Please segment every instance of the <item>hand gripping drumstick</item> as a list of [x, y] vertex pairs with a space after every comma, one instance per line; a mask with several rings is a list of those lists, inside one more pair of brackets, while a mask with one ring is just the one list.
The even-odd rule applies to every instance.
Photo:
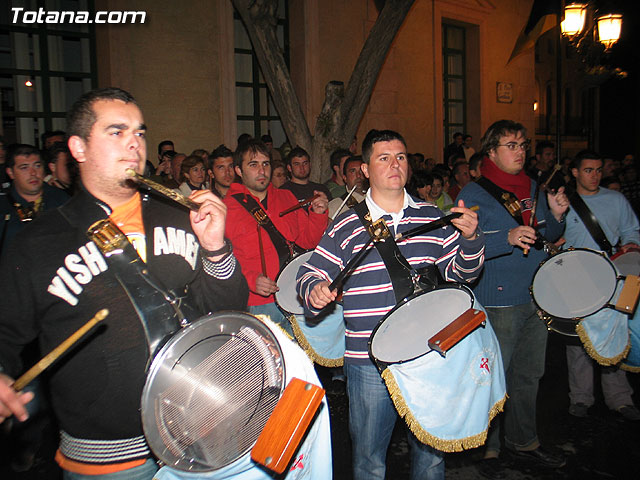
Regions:
[[109, 315], [108, 309], [102, 309], [91, 319], [61, 343], [25, 373], [17, 379], [13, 385], [14, 390], [18, 392], [24, 388], [63, 354], [87, 333], [97, 324]]
[[319, 197], [321, 193], [317, 193], [312, 196], [305, 199], [299, 200], [297, 204], [279, 213], [279, 217], [281, 217], [298, 209], [306, 206], [312, 203], [312, 201]]

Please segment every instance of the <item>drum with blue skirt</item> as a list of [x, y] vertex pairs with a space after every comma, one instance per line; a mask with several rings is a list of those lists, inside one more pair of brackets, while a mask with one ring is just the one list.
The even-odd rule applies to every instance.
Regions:
[[399, 304], [381, 320], [371, 336], [369, 344], [369, 354], [378, 367], [398, 412], [419, 440], [441, 451], [455, 452], [480, 446], [485, 442], [490, 421], [502, 410], [506, 397], [505, 379], [499, 343], [488, 320], [485, 325], [472, 331], [442, 355], [429, 346], [430, 340], [471, 309], [484, 311], [468, 288], [457, 284], [451, 284], [415, 294]]

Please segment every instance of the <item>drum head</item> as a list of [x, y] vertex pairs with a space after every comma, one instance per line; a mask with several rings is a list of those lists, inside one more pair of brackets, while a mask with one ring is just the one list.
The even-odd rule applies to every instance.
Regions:
[[373, 332], [370, 343], [370, 354], [374, 359], [384, 363], [399, 363], [414, 359], [430, 351], [428, 344], [429, 339], [473, 306], [473, 297], [469, 290], [461, 286], [453, 287], [450, 286], [420, 293], [411, 297], [397, 306], [383, 318]]
[[312, 250], [301, 254], [290, 260], [283, 268], [276, 279], [276, 283], [280, 290], [275, 293], [275, 300], [280, 309], [289, 314], [296, 315], [304, 315], [304, 310], [302, 302], [296, 290], [296, 276], [301, 265], [309, 260], [313, 252]]
[[247, 453], [254, 444], [281, 396], [285, 381], [284, 360], [279, 344], [267, 326], [251, 315], [239, 312], [221, 312], [201, 319], [176, 334], [160, 351], [152, 363], [143, 392], [141, 403], [143, 428], [149, 445], [158, 458], [168, 465], [179, 470], [196, 472], [213, 471], [230, 464]]
[[548, 259], [540, 266], [535, 275], [531, 289], [531, 293], [536, 304], [547, 313], [553, 316], [567, 319], [578, 318], [593, 314], [605, 306], [610, 300], [615, 292], [617, 281], [617, 273], [612, 263], [601, 253], [584, 249], [577, 249], [560, 253]]
[[625, 276], [629, 275], [633, 275], [640, 276], [640, 252], [636, 251], [631, 251], [625, 253], [619, 254], [612, 258], [612, 261], [620, 274]]

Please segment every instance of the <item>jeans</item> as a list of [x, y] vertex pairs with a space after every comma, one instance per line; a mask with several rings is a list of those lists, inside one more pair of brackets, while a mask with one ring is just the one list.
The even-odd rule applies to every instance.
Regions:
[[63, 473], [63, 479], [66, 480], [151, 480], [158, 469], [157, 463], [153, 459], [149, 459], [143, 464], [134, 468], [108, 474], [94, 475], [87, 475], [70, 472], [65, 470]]
[[[349, 400], [349, 424], [353, 449], [353, 458], [354, 480], [384, 480], [386, 455], [396, 420], [398, 416], [387, 389], [375, 365], [361, 365], [345, 364], [344, 368], [347, 378], [347, 389]], [[409, 432], [409, 443], [411, 450], [411, 480], [443, 480], [445, 476], [444, 460], [441, 452], [419, 442], [415, 436]]]
[[252, 314], [256, 315], [257, 314], [266, 315], [270, 317], [271, 321], [277, 324], [281, 327], [293, 338], [293, 332], [291, 324], [285, 317], [275, 303], [271, 303], [267, 304], [254, 306], [249, 306], [248, 311]]
[[[536, 403], [540, 377], [544, 374], [547, 336], [547, 328], [537, 315], [533, 302], [527, 304], [504, 307], [486, 307], [487, 313], [500, 345], [505, 372], [508, 399], [506, 403], [503, 417], [505, 446], [513, 450], [535, 450], [540, 444], [537, 436], [536, 419]], [[493, 422], [486, 446], [486, 454], [500, 452], [500, 416]]]
[[[569, 395], [572, 404], [581, 403], [591, 407], [595, 400], [593, 392], [594, 374], [594, 361], [587, 354], [582, 346], [567, 345], [566, 350], [567, 363], [568, 367]], [[626, 373], [616, 367], [608, 367], [600, 366], [601, 380], [602, 389], [606, 405], [610, 410], [615, 410], [624, 405], [633, 405], [632, 396], [633, 391], [626, 377]]]

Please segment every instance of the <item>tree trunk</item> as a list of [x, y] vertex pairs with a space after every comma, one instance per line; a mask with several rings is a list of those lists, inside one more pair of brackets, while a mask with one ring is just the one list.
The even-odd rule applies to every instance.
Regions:
[[292, 146], [299, 145], [311, 153], [311, 178], [315, 181], [324, 181], [330, 176], [329, 157], [331, 152], [337, 148], [344, 148], [350, 145], [370, 99], [377, 77], [396, 34], [415, 0], [387, 0], [368, 36], [345, 90], [343, 82], [333, 81], [326, 86], [324, 103], [317, 119], [315, 131], [312, 137], [289, 75], [282, 51], [277, 43], [275, 13], [278, 0], [231, 0], [244, 22], [285, 131]]

